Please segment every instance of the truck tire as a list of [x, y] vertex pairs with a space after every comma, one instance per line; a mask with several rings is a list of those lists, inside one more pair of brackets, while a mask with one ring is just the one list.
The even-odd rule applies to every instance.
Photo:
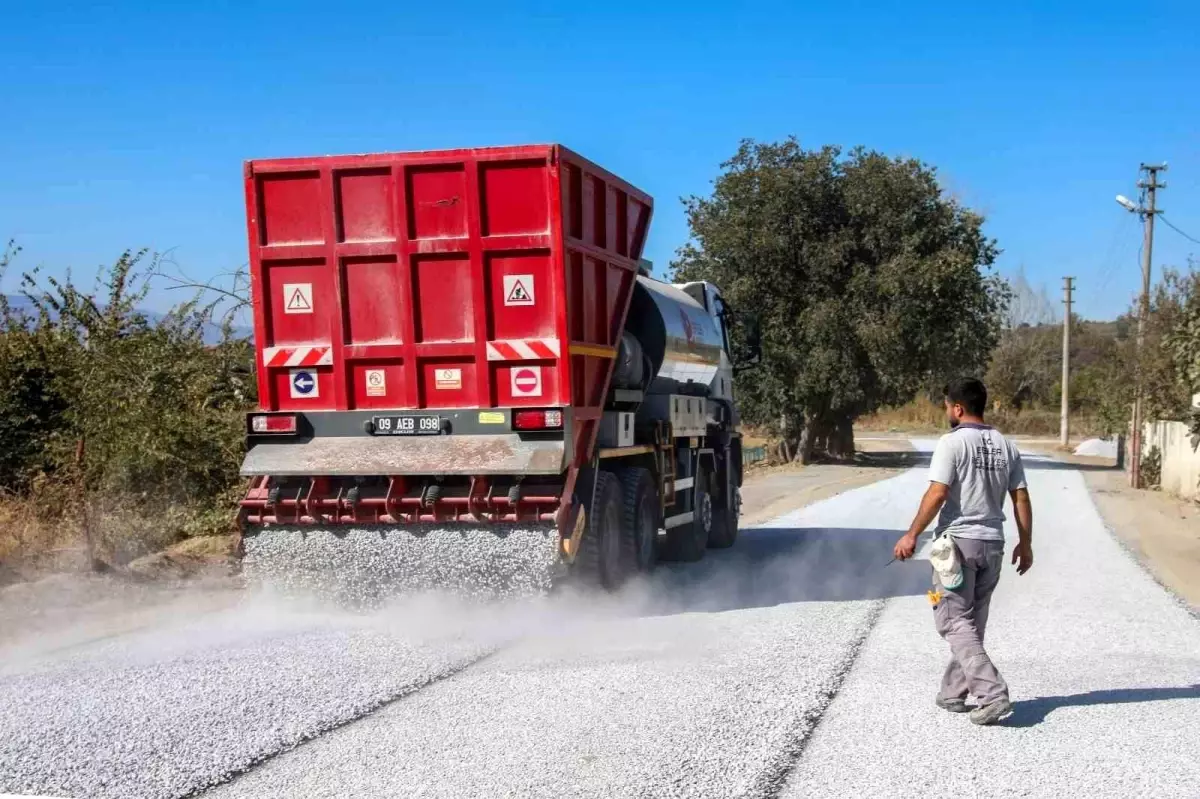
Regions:
[[628, 468], [620, 470], [617, 474], [621, 485], [623, 510], [621, 531], [623, 554], [630, 570], [637, 573], [648, 573], [653, 571], [657, 562], [657, 542], [659, 525], [660, 507], [657, 487], [651, 472], [644, 468]]
[[710, 548], [721, 549], [732, 547], [737, 540], [740, 507], [738, 507], [740, 495], [736, 487], [733, 488], [733, 499], [732, 504], [725, 496], [725, 492], [721, 490], [719, 475], [714, 481], [712, 493], [714, 498], [713, 505], [713, 520], [707, 543]]
[[666, 546], [663, 551], [663, 560], [694, 562], [703, 558], [707, 547], [713, 519], [713, 507], [707, 471], [702, 464], [698, 464], [693, 484], [694, 488], [693, 517], [692, 522], [667, 530]]
[[616, 475], [607, 471], [597, 471], [594, 498], [589, 485], [583, 487], [583, 503], [586, 510], [587, 525], [581, 540], [573, 570], [583, 585], [600, 586], [612, 590], [620, 586], [628, 574], [622, 554], [621, 538], [622, 514], [621, 488]]

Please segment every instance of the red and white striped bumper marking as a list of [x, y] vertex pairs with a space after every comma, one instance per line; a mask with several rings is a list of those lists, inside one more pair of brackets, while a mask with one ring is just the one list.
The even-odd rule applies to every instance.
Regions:
[[327, 346], [319, 347], [299, 346], [301, 347], [272, 347], [264, 348], [263, 355], [263, 364], [268, 367], [303, 367], [326, 366], [332, 365], [332, 348]]
[[491, 341], [487, 343], [487, 357], [489, 361], [526, 360], [540, 360], [557, 358], [561, 351], [559, 340], [555, 338], [544, 338], [540, 339], [510, 340]]

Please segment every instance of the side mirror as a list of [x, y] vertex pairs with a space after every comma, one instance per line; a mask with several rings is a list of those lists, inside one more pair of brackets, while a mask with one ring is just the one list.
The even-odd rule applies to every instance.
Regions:
[[746, 322], [746, 341], [747, 353], [751, 361], [756, 362], [761, 359], [762, 351], [762, 342], [760, 321], [758, 316], [752, 314], [747, 317]]
[[[724, 329], [726, 350], [734, 365], [734, 374], [754, 368], [758, 365], [762, 355], [760, 319], [757, 314], [751, 313], [744, 314], [735, 312], [722, 296], [718, 315], [722, 321]], [[736, 353], [731, 346], [733, 337], [729, 334], [735, 329], [742, 334], [738, 337], [741, 345]]]
[[744, 349], [734, 366], [734, 374], [757, 368], [760, 364], [762, 353], [762, 345], [760, 319], [754, 314], [746, 314], [741, 320], [743, 331]]

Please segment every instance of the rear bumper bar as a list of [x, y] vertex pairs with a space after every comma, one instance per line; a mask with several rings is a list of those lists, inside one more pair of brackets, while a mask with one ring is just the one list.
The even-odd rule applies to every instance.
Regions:
[[265, 476], [294, 477], [320, 476], [339, 477], [414, 475], [561, 475], [567, 468], [567, 444], [562, 440], [536, 439], [515, 434], [399, 437], [320, 437], [304, 440], [257, 442], [252, 444], [241, 467], [241, 474], [246, 477]]
[[445, 496], [431, 480], [411, 480], [399, 475], [387, 478], [386, 493], [360, 496], [347, 488], [345, 482], [326, 477], [308, 478], [293, 482], [285, 491], [280, 487], [271, 488], [271, 478], [261, 476], [252, 478], [248, 491], [241, 501], [240, 523], [244, 525], [300, 524], [305, 525], [365, 525], [471, 521], [486, 524], [502, 522], [560, 522], [562, 506], [561, 486], [530, 486], [527, 490], [515, 485], [499, 492], [487, 476], [473, 476], [465, 488], [461, 486]]

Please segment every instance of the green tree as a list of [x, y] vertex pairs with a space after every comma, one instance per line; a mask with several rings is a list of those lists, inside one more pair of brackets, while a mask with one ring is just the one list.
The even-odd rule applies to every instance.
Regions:
[[1008, 289], [990, 270], [998, 249], [982, 232], [982, 218], [943, 193], [932, 168], [914, 159], [893, 158], [857, 147], [845, 154], [838, 146], [806, 151], [793, 137], [777, 144], [744, 141], [716, 178], [711, 196], [685, 199], [691, 234], [672, 265], [677, 280], [709, 280], [719, 285], [735, 310], [755, 312], [761, 324], [763, 348], [762, 366], [739, 381], [739, 400], [745, 420], [779, 432], [803, 461], [821, 449], [840, 458], [853, 454], [852, 420], [884, 405], [905, 402], [920, 390], [936, 390], [950, 376], [981, 373], [996, 342]]
[[1034, 288], [1027, 279], [1022, 266], [1009, 281], [1010, 300], [1003, 316], [1003, 328], [996, 347], [991, 356], [985, 379], [994, 407], [1016, 410], [1049, 401], [1051, 395], [1057, 393], [1061, 370], [1061, 329], [1056, 323], [1056, 309], [1047, 296], [1043, 287]]
[[[50, 330], [40, 325], [26, 314], [11, 308], [6, 296], [0, 293], [0, 443], [0, 489], [21, 492], [38, 473], [53, 469], [53, 462], [49, 451], [55, 438], [62, 434], [60, 421], [69, 400], [60, 392], [55, 367], [61, 360], [64, 342]], [[0, 257], [0, 278], [4, 274], [20, 250], [10, 242]]]
[[1145, 343], [1139, 356], [1136, 344], [1136, 305], [1128, 314], [1128, 336], [1119, 345], [1118, 361], [1122, 366], [1119, 376], [1114, 376], [1114, 396], [1118, 396], [1127, 410], [1131, 406], [1135, 385], [1134, 376], [1140, 371], [1143, 383], [1145, 420], [1180, 420], [1187, 417], [1191, 392], [1180, 378], [1169, 342], [1173, 332], [1177, 331], [1185, 320], [1187, 307], [1198, 300], [1197, 293], [1200, 288], [1200, 274], [1167, 268], [1151, 291], [1149, 312], [1145, 327]]
[[1173, 364], [1175, 375], [1181, 389], [1188, 394], [1200, 393], [1200, 277], [1194, 261], [1189, 260], [1188, 273], [1176, 276], [1176, 282], [1181, 288], [1178, 312], [1170, 329], [1165, 332], [1163, 344]]
[[991, 357], [985, 381], [994, 405], [1003, 409], [1019, 410], [1028, 405], [1046, 404], [1058, 395], [1061, 379], [1061, 328], [1056, 326], [1026, 326], [1004, 330]]
[[1193, 268], [1183, 271], [1168, 268], [1151, 290], [1144, 344], [1139, 355], [1136, 337], [1138, 310], [1136, 300], [1127, 312], [1116, 320], [1110, 344], [1099, 348], [1090, 361], [1079, 363], [1073, 384], [1084, 388], [1080, 398], [1094, 406], [1102, 431], [1111, 434], [1128, 430], [1139, 369], [1144, 383], [1144, 419], [1181, 420], [1189, 417], [1190, 397], [1200, 386], [1193, 382], [1198, 375], [1192, 359], [1200, 347], [1192, 337], [1193, 321], [1200, 313], [1200, 274]]

